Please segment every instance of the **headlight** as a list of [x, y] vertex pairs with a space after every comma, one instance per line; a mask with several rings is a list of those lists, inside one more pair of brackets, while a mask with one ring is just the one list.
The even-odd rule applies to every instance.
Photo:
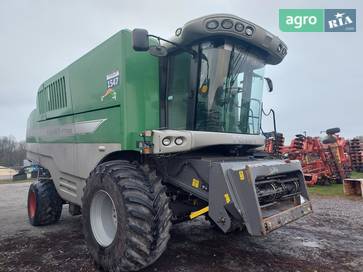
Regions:
[[232, 28], [233, 26], [233, 22], [231, 20], [227, 19], [225, 20], [223, 20], [222, 25], [223, 28], [228, 29]]
[[183, 139], [181, 137], [177, 137], [174, 142], [175, 142], [176, 145], [182, 145], [183, 143]]
[[251, 26], [247, 26], [245, 31], [246, 35], [251, 36], [252, 36], [252, 35], [254, 31], [252, 27]]
[[177, 36], [180, 36], [182, 32], [182, 28], [177, 28], [175, 32], [176, 37]]
[[282, 46], [280, 43], [277, 49], [278, 52], [281, 52], [283, 47]]
[[244, 29], [244, 25], [241, 23], [236, 23], [235, 26], [235, 30], [238, 32], [242, 32]]
[[219, 25], [218, 21], [216, 20], [212, 20], [208, 22], [207, 23], [206, 27], [211, 30], [216, 29]]
[[171, 142], [170, 138], [167, 137], [162, 140], [162, 144], [165, 146], [169, 146], [171, 143]]

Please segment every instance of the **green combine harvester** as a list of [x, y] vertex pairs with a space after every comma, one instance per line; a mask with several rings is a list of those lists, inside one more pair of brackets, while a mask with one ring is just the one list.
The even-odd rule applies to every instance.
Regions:
[[275, 65], [281, 62], [287, 53], [287, 47], [279, 38], [253, 23], [235, 16], [226, 14], [215, 14], [192, 20], [176, 30], [174, 37], [169, 41], [140, 29], [122, 30], [76, 61], [43, 83], [38, 90], [36, 108], [30, 115], [27, 126], [27, 158], [48, 170], [50, 174], [35, 181], [30, 187], [28, 195], [28, 212], [30, 223], [36, 226], [58, 222], [64, 204], [68, 204], [71, 215], [82, 214], [83, 228], [87, 246], [96, 263], [106, 270], [115, 271], [139, 270], [153, 263], [166, 250], [172, 224], [193, 219], [202, 215], [225, 233], [245, 228], [251, 236], [261, 236], [312, 212], [300, 163], [271, 157], [258, 150], [265, 142], [261, 134], [262, 96], [264, 85], [272, 89], [272, 81], [264, 77], [264, 67], [268, 64]]

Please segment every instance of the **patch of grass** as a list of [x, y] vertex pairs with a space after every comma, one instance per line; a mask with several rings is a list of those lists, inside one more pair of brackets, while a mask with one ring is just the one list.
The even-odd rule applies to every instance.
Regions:
[[351, 173], [351, 177], [349, 178], [358, 179], [363, 179], [363, 173], [359, 172], [352, 171], [354, 172]]
[[322, 196], [337, 196], [344, 197], [343, 186], [342, 184], [332, 184], [330, 185], [317, 185], [313, 187], [308, 187], [308, 190], [310, 194]]
[[10, 184], [25, 183], [32, 182], [32, 180], [19, 180], [15, 181], [11, 180], [0, 180], [0, 185], [3, 184]]

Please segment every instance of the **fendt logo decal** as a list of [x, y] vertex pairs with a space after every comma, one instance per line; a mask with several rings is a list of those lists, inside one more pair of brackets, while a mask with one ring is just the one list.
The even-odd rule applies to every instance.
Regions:
[[101, 97], [101, 101], [104, 101], [105, 98], [109, 96], [114, 100], [117, 100], [117, 94], [114, 88], [119, 85], [119, 74], [120, 76], [118, 69], [110, 74], [106, 75], [106, 80], [107, 88], [103, 95]]
[[279, 22], [280, 30], [284, 32], [356, 32], [356, 9], [279, 9]]

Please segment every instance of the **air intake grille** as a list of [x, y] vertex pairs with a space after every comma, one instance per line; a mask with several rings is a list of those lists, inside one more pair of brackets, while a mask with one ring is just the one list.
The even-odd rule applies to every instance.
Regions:
[[67, 106], [67, 97], [65, 79], [66, 78], [62, 77], [45, 86], [44, 87], [44, 88], [40, 90], [38, 94], [39, 112], [43, 113], [60, 109], [68, 107]]

